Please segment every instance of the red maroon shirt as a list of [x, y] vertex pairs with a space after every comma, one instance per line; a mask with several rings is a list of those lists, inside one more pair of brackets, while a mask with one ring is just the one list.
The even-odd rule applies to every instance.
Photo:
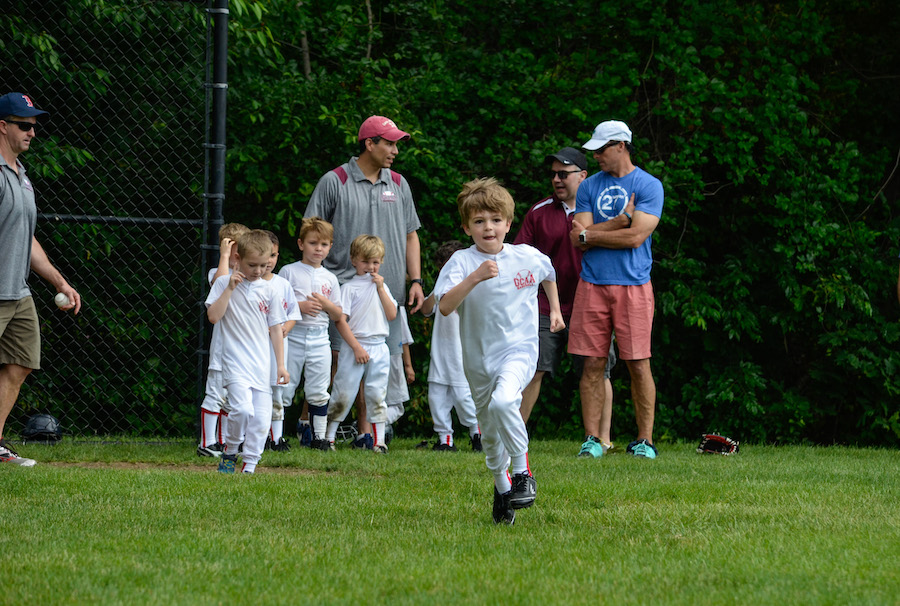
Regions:
[[[572, 313], [573, 303], [582, 265], [582, 252], [571, 244], [569, 237], [574, 216], [574, 209], [567, 213], [565, 204], [554, 196], [535, 203], [526, 214], [521, 227], [514, 240], [514, 244], [529, 244], [549, 256], [556, 271], [561, 313], [567, 325]], [[550, 311], [549, 302], [542, 288], [538, 292], [539, 314], [549, 315]]]

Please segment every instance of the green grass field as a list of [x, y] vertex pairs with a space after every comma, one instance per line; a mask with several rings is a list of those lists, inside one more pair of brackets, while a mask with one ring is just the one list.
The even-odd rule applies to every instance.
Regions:
[[248, 600], [262, 604], [799, 604], [899, 604], [900, 593], [900, 452], [875, 449], [745, 446], [737, 456], [697, 455], [694, 444], [662, 444], [657, 461], [639, 460], [614, 451], [600, 460], [579, 459], [575, 442], [536, 441], [531, 444], [531, 465], [539, 486], [536, 506], [519, 512], [514, 527], [496, 527], [491, 520], [491, 480], [481, 456], [470, 452], [448, 453], [415, 450], [416, 439], [396, 439], [386, 457], [357, 451], [266, 453], [256, 476], [217, 474], [214, 461], [195, 457], [193, 443], [107, 444], [65, 441], [57, 446], [24, 445], [19, 454], [39, 460], [35, 468], [0, 467], [0, 491], [5, 499], [0, 519], [0, 543], [5, 560], [0, 578], [2, 604], [225, 604]]

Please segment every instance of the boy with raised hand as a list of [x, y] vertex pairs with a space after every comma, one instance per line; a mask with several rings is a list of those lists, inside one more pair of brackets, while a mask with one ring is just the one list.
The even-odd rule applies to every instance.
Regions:
[[[482, 442], [475, 411], [475, 406], [463, 368], [458, 312], [454, 312], [446, 316], [440, 313], [435, 314], [436, 302], [434, 292], [426, 298], [422, 308], [423, 316], [434, 316], [431, 341], [430, 362], [428, 376], [428, 402], [437, 439], [432, 448], [436, 451], [457, 451], [453, 438], [453, 428], [451, 410], [455, 408], [460, 422], [469, 429], [473, 451], [482, 452]], [[436, 252], [436, 260], [440, 271], [455, 252], [467, 248], [461, 241], [453, 240], [440, 245]], [[424, 448], [429, 444], [427, 440], [417, 447]]]
[[307, 217], [302, 221], [297, 242], [301, 253], [301, 260], [284, 266], [278, 274], [292, 286], [301, 316], [288, 335], [288, 352], [287, 361], [291, 379], [281, 392], [282, 406], [291, 406], [302, 375], [313, 435], [310, 446], [315, 449], [328, 450], [330, 444], [325, 440], [329, 396], [328, 389], [331, 382], [332, 353], [328, 331], [330, 319], [336, 322], [341, 318], [341, 290], [336, 276], [322, 265], [332, 247], [334, 231], [330, 223], [318, 217]]
[[272, 393], [269, 379], [270, 373], [269, 342], [274, 350], [277, 368], [277, 384], [285, 384], [290, 378], [284, 364], [282, 324], [286, 321], [282, 300], [272, 283], [260, 279], [266, 272], [273, 249], [270, 239], [264, 231], [252, 230], [237, 239], [236, 267], [230, 276], [219, 277], [215, 282], [206, 300], [208, 318], [214, 325], [221, 322], [223, 342], [222, 356], [224, 381], [228, 394], [230, 412], [225, 439], [226, 447], [219, 464], [219, 472], [234, 474], [239, 444], [243, 441], [243, 472], [253, 474], [263, 451], [272, 416]]
[[[280, 296], [287, 320], [282, 326], [284, 358], [289, 360], [289, 350], [287, 336], [301, 316], [292, 286], [287, 280], [273, 273], [278, 261], [279, 251], [279, 240], [276, 234], [268, 230], [264, 230], [272, 243], [273, 251], [270, 257], [266, 272], [261, 279], [271, 282], [276, 289]], [[282, 392], [285, 387], [277, 382], [277, 367], [273, 349], [270, 349], [271, 359], [271, 377], [273, 408], [271, 425], [264, 449], [285, 452], [290, 450], [290, 445], [283, 435], [284, 406], [282, 400]]]
[[357, 274], [341, 287], [342, 316], [335, 325], [345, 341], [341, 346], [328, 409], [327, 440], [333, 445], [338, 428], [354, 402], [363, 380], [367, 419], [371, 424], [374, 436], [370, 436], [374, 452], [384, 454], [387, 450], [384, 432], [387, 414], [385, 401], [390, 369], [390, 355], [386, 341], [389, 331], [389, 324], [397, 315], [397, 303], [379, 272], [385, 253], [384, 244], [380, 237], [364, 234], [354, 239], [350, 247], [350, 260]]
[[532, 506], [536, 495], [536, 483], [529, 467], [527, 431], [519, 410], [523, 391], [534, 374], [538, 353], [538, 323], [537, 290], [541, 284], [550, 302], [551, 331], [557, 332], [565, 327], [560, 310], [554, 269], [549, 258], [531, 246], [503, 244], [513, 220], [514, 202], [511, 194], [492, 177], [467, 182], [457, 198], [462, 227], [475, 243], [472, 247], [454, 253], [440, 273], [435, 289], [440, 311], [445, 317], [458, 310], [464, 371], [473, 396], [488, 468], [494, 476], [493, 519], [495, 523], [514, 524], [516, 510]]
[[[200, 442], [197, 449], [197, 456], [220, 457], [224, 448], [224, 436], [227, 419], [227, 395], [223, 381], [222, 364], [222, 345], [221, 328], [214, 324], [211, 339], [205, 394], [200, 410], [201, 430]], [[228, 223], [221, 227], [218, 232], [220, 256], [218, 266], [210, 269], [208, 273], [208, 281], [211, 287], [218, 277], [229, 275], [236, 259], [236, 250], [234, 244], [237, 238], [250, 230], [240, 223]]]

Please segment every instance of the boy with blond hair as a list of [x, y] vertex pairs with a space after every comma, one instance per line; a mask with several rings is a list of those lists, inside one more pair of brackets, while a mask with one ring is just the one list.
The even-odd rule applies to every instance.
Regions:
[[[264, 230], [272, 243], [273, 251], [270, 257], [266, 272], [261, 279], [272, 283], [279, 295], [286, 315], [286, 320], [282, 327], [284, 357], [286, 361], [290, 358], [287, 336], [301, 316], [292, 286], [286, 279], [273, 273], [278, 261], [280, 244], [278, 237], [273, 231]], [[287, 440], [283, 437], [284, 411], [282, 400], [282, 392], [286, 386], [277, 384], [277, 367], [274, 355], [274, 349], [270, 349], [271, 359], [271, 379], [273, 408], [271, 425], [265, 446], [267, 450], [285, 452], [290, 450], [290, 446]]]
[[284, 266], [278, 274], [292, 286], [301, 316], [288, 335], [288, 368], [292, 380], [282, 389], [281, 406], [291, 406], [302, 375], [313, 435], [311, 447], [321, 450], [328, 450], [328, 443], [325, 439], [329, 396], [328, 389], [331, 379], [332, 354], [328, 331], [330, 319], [336, 322], [341, 318], [341, 291], [337, 277], [322, 264], [332, 247], [334, 232], [332, 225], [318, 217], [308, 217], [302, 221], [297, 241], [301, 254], [301, 260]]
[[384, 432], [387, 414], [385, 401], [390, 369], [390, 354], [386, 342], [389, 332], [389, 324], [397, 315], [397, 303], [379, 272], [385, 253], [384, 243], [378, 236], [363, 234], [354, 239], [350, 247], [350, 260], [357, 274], [341, 287], [342, 314], [336, 326], [344, 341], [341, 346], [328, 407], [327, 439], [332, 448], [339, 424], [344, 420], [356, 397], [363, 380], [367, 421], [372, 424], [373, 452], [385, 454], [387, 450]]
[[234, 473], [239, 445], [243, 442], [243, 473], [254, 473], [262, 454], [272, 415], [272, 392], [270, 384], [270, 365], [269, 342], [274, 350], [277, 369], [277, 384], [285, 384], [290, 378], [284, 365], [282, 325], [286, 320], [282, 299], [272, 283], [260, 279], [266, 272], [273, 249], [269, 236], [261, 230], [252, 230], [238, 238], [235, 270], [228, 276], [218, 277], [206, 300], [208, 318], [213, 324], [222, 323], [222, 362], [225, 386], [227, 390], [230, 410], [225, 439], [225, 451], [219, 463], [219, 472]]
[[[224, 435], [228, 417], [227, 408], [227, 395], [223, 381], [221, 356], [222, 344], [221, 328], [214, 324], [210, 344], [205, 396], [200, 409], [200, 419], [201, 433], [197, 451], [197, 456], [220, 457], [224, 448]], [[218, 234], [220, 255], [218, 265], [208, 271], [208, 280], [210, 287], [218, 277], [228, 276], [235, 262], [236, 251], [234, 244], [238, 237], [251, 230], [244, 225], [237, 223], [227, 223], [220, 228]]]
[[531, 246], [503, 244], [511, 227], [515, 205], [511, 194], [492, 177], [467, 182], [457, 198], [462, 227], [473, 240], [473, 247], [455, 252], [441, 271], [435, 289], [441, 314], [447, 316], [458, 310], [464, 370], [475, 404], [487, 466], [494, 476], [494, 496], [492, 516], [495, 523], [514, 524], [516, 510], [532, 506], [536, 495], [536, 483], [529, 467], [527, 431], [519, 410], [523, 392], [535, 372], [538, 353], [538, 319], [537, 296], [538, 285], [542, 286], [550, 303], [551, 330], [555, 332], [565, 327], [560, 311], [555, 271], [549, 258]]

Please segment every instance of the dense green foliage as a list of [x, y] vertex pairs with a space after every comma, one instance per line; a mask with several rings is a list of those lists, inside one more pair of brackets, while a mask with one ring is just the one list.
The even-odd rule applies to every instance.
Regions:
[[[229, 75], [229, 139], [226, 218], [276, 230], [283, 238], [283, 259], [292, 261], [294, 230], [318, 177], [355, 153], [355, 135], [360, 121], [373, 112], [390, 116], [412, 135], [394, 166], [409, 179], [420, 211], [426, 284], [436, 277], [431, 252], [445, 239], [461, 238], [454, 201], [461, 183], [475, 176], [496, 175], [514, 192], [519, 216], [549, 190], [541, 161], [548, 152], [587, 140], [595, 123], [612, 118], [626, 120], [635, 132], [636, 163], [663, 179], [667, 203], [654, 243], [657, 307], [653, 367], [659, 388], [657, 437], [679, 437], [714, 428], [749, 441], [900, 443], [897, 300], [898, 178], [891, 179], [900, 147], [895, 42], [900, 31], [896, 2], [797, 0], [782, 3], [635, 0], [631, 2], [505, 0], [487, 5], [478, 2], [241, 0], [232, 2]], [[532, 422], [533, 433], [576, 436], [581, 432], [576, 379], [569, 369], [545, 387]], [[413, 317], [418, 378], [406, 427], [429, 431], [425, 387], [429, 321]], [[614, 429], [620, 440], [633, 433], [626, 372], [623, 366], [614, 373], [617, 402]], [[53, 59], [36, 40], [37, 60], [52, 66]]]
[[[586, 1], [562, 4], [511, 0], [483, 10], [478, 3], [373, 2], [371, 23], [364, 2], [302, 3], [270, 1], [260, 22], [276, 42], [232, 51], [230, 102], [229, 216], [276, 228], [289, 237], [317, 177], [352, 154], [357, 124], [370, 113], [387, 114], [415, 135], [394, 165], [411, 180], [424, 226], [420, 233], [426, 252], [450, 237], [459, 237], [454, 199], [461, 183], [474, 176], [497, 175], [514, 193], [521, 213], [548, 190], [541, 159], [562, 145], [583, 143], [596, 123], [613, 117], [627, 121], [636, 133], [637, 163], [663, 180], [667, 197], [663, 220], [654, 238], [654, 283], [658, 298], [654, 367], [659, 387], [658, 434], [675, 437], [715, 427], [750, 440], [899, 441], [897, 325], [893, 282], [897, 273], [896, 182], [887, 183], [898, 147], [898, 122], [892, 106], [898, 91], [888, 48], [900, 28], [894, 3], [636, 1], [628, 4]], [[546, 386], [532, 430], [578, 433], [579, 407], [570, 405], [576, 379], [567, 372], [557, 384]], [[427, 322], [415, 321], [420, 341], [415, 349], [421, 397], [427, 361]], [[619, 432], [632, 432], [629, 407], [619, 406], [615, 424]], [[616, 372], [618, 399], [628, 401], [626, 370]], [[308, 40], [311, 74], [302, 75], [304, 31]], [[426, 274], [433, 279], [434, 267], [425, 253]]]

